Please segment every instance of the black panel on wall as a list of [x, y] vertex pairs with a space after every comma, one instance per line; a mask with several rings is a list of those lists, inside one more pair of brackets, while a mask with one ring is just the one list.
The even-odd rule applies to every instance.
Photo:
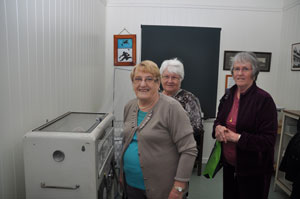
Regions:
[[158, 64], [159, 68], [163, 60], [177, 57], [179, 59], [183, 62], [185, 69], [185, 77], [182, 83], [182, 88], [183, 88], [191, 92], [199, 98], [204, 116], [204, 118], [215, 118], [216, 108], [218, 77], [220, 34], [221, 28], [192, 27], [174, 26], [162, 26], [142, 25], [141, 60], [151, 60]]

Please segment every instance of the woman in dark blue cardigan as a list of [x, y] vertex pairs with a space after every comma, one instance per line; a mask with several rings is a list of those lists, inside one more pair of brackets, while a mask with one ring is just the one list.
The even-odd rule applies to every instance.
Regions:
[[270, 94], [258, 87], [255, 82], [259, 73], [257, 57], [252, 53], [246, 52], [240, 52], [234, 58], [231, 70], [234, 80], [236, 84], [226, 92], [220, 101], [217, 117], [214, 123], [213, 132], [213, 137], [222, 143], [223, 179], [223, 199], [267, 199], [270, 185], [271, 177], [273, 170], [274, 147], [276, 139], [277, 127], [277, 113], [275, 104]]

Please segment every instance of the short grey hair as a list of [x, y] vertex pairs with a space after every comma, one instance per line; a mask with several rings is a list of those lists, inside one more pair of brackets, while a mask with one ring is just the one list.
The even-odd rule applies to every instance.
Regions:
[[160, 71], [161, 76], [166, 69], [170, 72], [173, 73], [174, 73], [180, 76], [181, 78], [181, 82], [184, 78], [184, 68], [183, 63], [176, 58], [172, 59], [166, 60], [161, 64]]
[[257, 59], [256, 55], [252, 52], [240, 52], [236, 54], [233, 59], [231, 69], [231, 74], [233, 74], [233, 69], [234, 63], [238, 62], [243, 63], [249, 62], [251, 64], [252, 70], [252, 78], [255, 82], [257, 79], [257, 77], [259, 73], [259, 67], [258, 65], [259, 61]]

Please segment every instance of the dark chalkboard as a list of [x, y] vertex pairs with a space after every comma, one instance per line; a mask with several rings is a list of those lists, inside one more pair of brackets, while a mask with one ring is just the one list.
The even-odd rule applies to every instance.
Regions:
[[219, 49], [221, 28], [192, 27], [174, 26], [163, 26], [141, 25], [142, 32], [141, 53], [141, 60], [151, 60], [158, 64], [159, 67], [164, 60], [176, 57], [183, 62], [185, 69], [185, 77], [182, 83], [182, 88], [183, 88], [191, 92], [199, 98], [204, 115], [204, 119], [209, 118], [214, 118], [216, 111], [216, 104], [218, 79]]

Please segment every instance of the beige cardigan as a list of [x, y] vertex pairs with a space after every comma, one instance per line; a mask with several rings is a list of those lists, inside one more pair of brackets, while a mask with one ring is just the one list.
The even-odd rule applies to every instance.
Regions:
[[121, 159], [121, 174], [124, 183], [125, 181], [123, 174], [123, 157], [124, 153], [131, 141], [135, 132], [137, 132], [138, 142], [138, 150], [141, 168], [143, 173], [147, 197], [149, 199], [166, 199], [168, 196], [173, 186], [174, 180], [185, 182], [188, 182], [190, 178], [197, 153], [196, 143], [193, 136], [193, 130], [187, 114], [180, 104], [174, 99], [160, 93], [160, 98], [156, 105], [148, 112], [143, 122], [137, 128], [137, 116], [138, 110], [137, 99], [133, 99], [125, 106], [124, 113], [124, 128], [123, 149]]

